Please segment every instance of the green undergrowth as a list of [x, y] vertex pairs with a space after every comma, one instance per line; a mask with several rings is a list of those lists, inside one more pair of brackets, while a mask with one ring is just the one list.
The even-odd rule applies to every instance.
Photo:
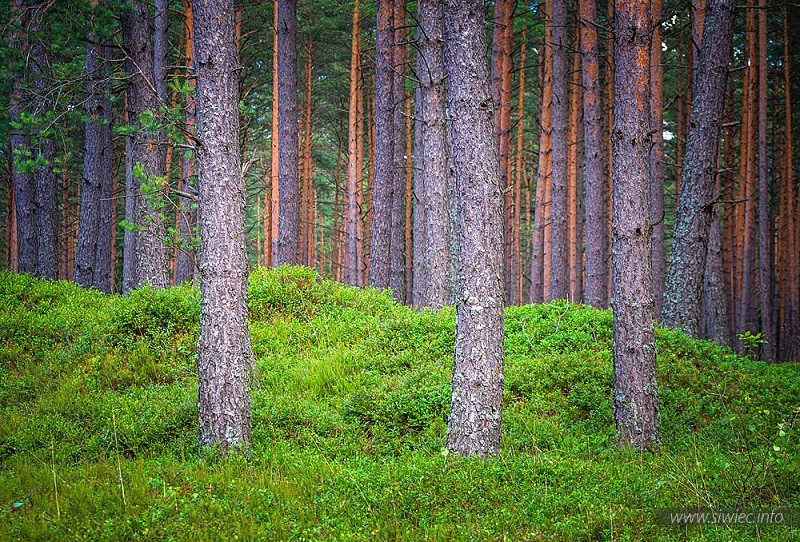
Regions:
[[638, 454], [615, 448], [611, 412], [611, 313], [563, 302], [506, 309], [506, 356], [502, 454], [489, 460], [457, 458], [444, 451], [455, 311], [419, 312], [394, 304], [387, 292], [346, 287], [321, 278], [310, 269], [286, 268], [256, 271], [250, 278], [250, 325], [258, 383], [253, 392], [253, 447], [248, 455], [217, 459], [202, 454], [196, 447], [196, 346], [200, 295], [193, 287], [135, 291], [129, 297], [107, 296], [63, 282], [40, 282], [26, 276], [0, 275], [0, 540], [189, 540], [320, 539], [545, 540], [787, 540], [800, 536], [800, 527], [669, 527], [655, 522], [657, 509], [695, 507], [800, 509], [800, 381], [797, 364], [767, 365], [742, 359], [707, 342], [691, 340], [678, 331], [656, 330], [663, 445], [652, 454]]

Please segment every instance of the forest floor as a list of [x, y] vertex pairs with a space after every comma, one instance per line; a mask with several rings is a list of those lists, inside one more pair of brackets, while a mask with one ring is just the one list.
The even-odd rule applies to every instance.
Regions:
[[424, 539], [447, 540], [781, 540], [800, 539], [800, 526], [669, 526], [658, 524], [659, 510], [675, 508], [800, 508], [800, 365], [767, 365], [738, 357], [708, 342], [691, 340], [679, 332], [656, 330], [663, 444], [655, 453], [639, 454], [615, 448], [611, 410], [611, 313], [562, 302], [506, 310], [506, 366], [502, 454], [488, 461], [450, 456], [444, 447], [454, 332], [454, 310], [416, 312], [393, 303], [386, 293], [342, 287], [303, 267], [254, 272], [250, 286], [250, 328], [257, 369], [257, 386], [253, 391], [253, 445], [250, 455], [220, 459], [198, 452], [195, 361], [200, 294], [192, 287], [136, 291], [128, 297], [107, 296], [62, 282], [40, 282], [26, 276], [0, 275], [0, 540], [227, 540]]

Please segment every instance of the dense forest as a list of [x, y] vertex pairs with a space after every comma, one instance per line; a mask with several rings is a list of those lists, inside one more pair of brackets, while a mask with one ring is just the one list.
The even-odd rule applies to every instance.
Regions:
[[[526, 379], [539, 373], [566, 403], [561, 437], [612, 442], [617, 468], [634, 456], [650, 463], [638, 484], [657, 476], [662, 452], [683, 458], [685, 443], [698, 437], [712, 449], [731, 436], [708, 421], [716, 417], [760, 429], [742, 396], [751, 396], [781, 440], [743, 440], [732, 454], [764, 452], [774, 469], [761, 471], [763, 495], [746, 483], [722, 483], [718, 496], [727, 505], [797, 505], [798, 486], [789, 474], [797, 463], [798, 382], [795, 363], [800, 357], [800, 191], [795, 168], [793, 105], [800, 98], [793, 24], [800, 19], [798, 4], [760, 0], [542, 0], [8, 0], [1, 2], [0, 141], [4, 179], [0, 190], [2, 337], [0, 404], [10, 417], [38, 412], [52, 383], [31, 384], [30, 397], [15, 388], [52, 364], [43, 343], [84, 360], [117, 357], [78, 388], [97, 401], [107, 387], [177, 385], [172, 397], [194, 393], [189, 424], [201, 454], [268, 456], [259, 440], [300, 439], [274, 418], [284, 399], [275, 386], [277, 360], [295, 375], [296, 347], [313, 375], [323, 363], [350, 380], [304, 401], [339, 430], [313, 432], [333, 461], [357, 440], [360, 455], [430, 452], [483, 458], [519, 452], [523, 403], [546, 400], [553, 389]], [[51, 449], [52, 485], [69, 436], [26, 437], [12, 424], [0, 429], [0, 482], [5, 462], [40, 444]], [[466, 538], [560, 538], [576, 531], [550, 526], [524, 533], [502, 526]], [[675, 402], [696, 400], [722, 383], [720, 412], [705, 405], [685, 419]], [[187, 425], [184, 412], [163, 436], [172, 455]], [[33, 324], [61, 303], [68, 327]], [[558, 352], [588, 365], [584, 377], [557, 365]], [[450, 535], [407, 526], [378, 536]], [[599, 532], [581, 531], [577, 538], [616, 539], [603, 518]], [[634, 538], [649, 538], [629, 516], [624, 530]], [[66, 382], [82, 381], [68, 364], [55, 372]], [[113, 436], [120, 486], [123, 475], [116, 424]], [[386, 326], [410, 326], [393, 343]], [[725, 501], [728, 490], [748, 494], [739, 501]], [[128, 538], [136, 531], [112, 531], [101, 536]], [[397, 384], [409, 393], [390, 405]], [[394, 428], [392, 407], [407, 414]], [[539, 359], [526, 377], [519, 364]], [[264, 416], [279, 428], [264, 434]], [[415, 415], [403, 402], [424, 404]], [[534, 422], [551, 415], [533, 409]], [[12, 475], [10, 487], [26, 487]]]

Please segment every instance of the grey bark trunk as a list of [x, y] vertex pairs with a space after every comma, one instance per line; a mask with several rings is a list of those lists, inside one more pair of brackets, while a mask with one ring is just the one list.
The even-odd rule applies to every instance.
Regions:
[[148, 5], [137, 0], [131, 0], [121, 16], [123, 40], [127, 55], [126, 67], [129, 77], [127, 92], [128, 121], [136, 130], [130, 139], [129, 150], [132, 170], [131, 187], [135, 202], [136, 255], [135, 260], [136, 286], [149, 285], [154, 288], [165, 288], [168, 283], [168, 270], [164, 240], [165, 234], [161, 211], [163, 196], [161, 192], [163, 169], [163, 154], [160, 149], [159, 133], [151, 131], [141, 124], [142, 115], [146, 112], [157, 113], [158, 101], [154, 86], [153, 51], [150, 40], [151, 29]]
[[[427, 306], [427, 286], [428, 281], [425, 263], [425, 253], [427, 242], [425, 235], [427, 202], [425, 201], [424, 182], [423, 144], [425, 135], [422, 86], [421, 81], [415, 89], [414, 110], [413, 186], [412, 191], [413, 207], [412, 211], [413, 275], [412, 305], [416, 308]], [[418, 29], [417, 36], [417, 47], [418, 53], [416, 70], [419, 75], [425, 68], [425, 60], [419, 49], [424, 38], [422, 31]], [[417, 15], [418, 21], [422, 16], [422, 4], [420, 3]], [[423, 23], [419, 20], [420, 29]]]
[[[58, 218], [58, 204], [56, 194], [56, 176], [53, 169], [55, 160], [55, 146], [51, 135], [41, 133], [38, 135], [39, 145], [38, 153], [41, 165], [37, 167], [34, 173], [35, 187], [35, 202], [36, 244], [37, 250], [35, 272], [36, 276], [43, 279], [56, 279], [58, 275], [58, 242], [57, 238]], [[31, 65], [34, 79], [34, 113], [38, 116], [45, 118], [52, 105], [48, 96], [48, 63], [47, 54], [42, 43], [37, 39], [32, 49]]]
[[662, 32], [661, 28], [662, 10], [662, 0], [653, 0], [652, 11], [654, 28], [651, 49], [651, 94], [650, 98], [651, 114], [651, 131], [653, 142], [650, 153], [651, 189], [651, 221], [653, 225], [652, 246], [653, 284], [656, 316], [661, 314], [665, 281], [664, 208], [664, 175], [663, 152], [663, 77], [662, 54]]
[[602, 113], [600, 103], [599, 76], [599, 59], [596, 24], [596, 0], [580, 0], [580, 43], [583, 68], [582, 72], [584, 119], [585, 175], [585, 229], [586, 261], [585, 302], [598, 308], [607, 307], [607, 250], [605, 188], [605, 167], [603, 159]]
[[450, 129], [455, 170], [458, 261], [457, 272], [455, 360], [452, 384], [453, 395], [448, 426], [447, 445], [450, 451], [463, 455], [490, 455], [499, 452], [501, 433], [504, 346], [503, 338], [504, 275], [503, 270], [503, 198], [498, 169], [498, 150], [493, 134], [493, 110], [485, 52], [483, 0], [447, 0], [444, 4], [444, 50], [448, 80], [448, 108], [451, 115]]
[[277, 66], [278, 70], [278, 139], [280, 143], [278, 148], [279, 202], [279, 216], [277, 265], [288, 264], [298, 264], [300, 260], [300, 221], [299, 196], [298, 151], [297, 58], [297, 0], [278, 0], [278, 26], [277, 30], [278, 42]]
[[702, 44], [694, 74], [693, 95], [690, 124], [672, 247], [665, 291], [662, 317], [664, 325], [685, 331], [693, 337], [700, 337], [700, 308], [710, 226], [715, 208], [717, 156], [720, 137], [724, 99], [731, 48], [734, 8], [733, 0], [710, 0], [707, 6]]
[[702, 337], [708, 339], [725, 346], [733, 346], [730, 330], [730, 318], [728, 306], [728, 294], [726, 289], [722, 259], [721, 233], [722, 223], [722, 210], [719, 205], [715, 205], [710, 230], [704, 275], [702, 320], [703, 324]]
[[650, 56], [652, 21], [650, 3], [616, 0], [615, 5], [614, 38], [615, 78], [613, 148], [612, 285], [613, 291], [613, 347], [614, 375], [613, 410], [618, 443], [648, 451], [659, 439], [659, 412], [656, 382], [656, 358], [654, 334], [654, 303], [652, 290], [650, 201], [650, 114], [649, 109], [650, 77]]
[[[12, 179], [15, 205], [17, 236], [17, 269], [19, 273], [35, 273], [38, 247], [36, 229], [36, 184], [33, 174], [16, 159], [12, 159]], [[22, 114], [29, 106], [30, 98], [25, 89], [26, 73], [15, 73], [9, 103], [9, 117], [12, 122], [19, 123]], [[16, 27], [10, 36], [9, 45], [12, 50], [20, 50], [25, 54], [23, 34], [29, 23], [30, 17], [25, 0], [14, 0], [11, 6], [11, 16], [15, 19]], [[29, 134], [24, 127], [19, 128], [11, 127], [10, 132], [10, 143], [12, 156], [22, 156], [31, 151]]]
[[[109, 237], [100, 235], [101, 227], [111, 230], [106, 217], [110, 218], [110, 201], [103, 201], [109, 198], [112, 178], [113, 143], [111, 129], [111, 103], [108, 96], [110, 89], [107, 77], [107, 49], [104, 45], [96, 43], [96, 36], [90, 33], [86, 52], [86, 88], [87, 98], [84, 109], [87, 119], [85, 126], [84, 159], [81, 197], [80, 222], [75, 254], [74, 280], [79, 285], [85, 288], [93, 287], [106, 292], [110, 285], [102, 279], [101, 266], [105, 266], [105, 273], [107, 277], [110, 258], [106, 260], [105, 255], [110, 249], [101, 252], [101, 236], [106, 243], [110, 243]], [[104, 284], [95, 283], [96, 277]]]
[[137, 286], [136, 263], [137, 257], [136, 246], [137, 234], [130, 225], [135, 224], [137, 209], [137, 204], [135, 180], [133, 174], [131, 143], [132, 137], [127, 137], [125, 145], [125, 187], [124, 220], [129, 226], [124, 229], [123, 240], [123, 272], [121, 292], [125, 294]]
[[568, 299], [569, 291], [567, 202], [567, 187], [568, 119], [569, 104], [567, 75], [568, 69], [568, 24], [566, 0], [552, 0], [553, 48], [553, 120], [552, 135], [551, 248], [550, 299]]
[[246, 188], [242, 174], [239, 144], [239, 67], [236, 36], [234, 0], [193, 0], [193, 13], [196, 53], [197, 120], [200, 223], [201, 248], [200, 252], [201, 316], [198, 348], [199, 438], [200, 446], [218, 446], [224, 449], [247, 447], [251, 439], [251, 406], [249, 388], [249, 374], [253, 359], [247, 321], [247, 265], [245, 241], [245, 208]]
[[425, 207], [424, 220], [424, 235], [425, 243], [423, 264], [426, 281], [425, 304], [437, 310], [449, 302], [452, 283], [450, 253], [450, 206], [449, 187], [450, 181], [449, 144], [446, 122], [447, 91], [445, 66], [442, 0], [420, 0], [418, 15], [420, 27], [418, 40], [419, 54], [417, 74], [421, 84], [422, 114], [417, 120], [423, 126], [422, 147], [421, 153], [422, 157], [423, 196], [420, 203]]
[[370, 285], [380, 288], [388, 288], [390, 284], [390, 271], [391, 221], [394, 184], [394, 157], [393, 91], [394, 77], [393, 71], [394, 15], [393, 0], [378, 0], [376, 42], [375, 73], [374, 79], [375, 89], [375, 118], [374, 185], [372, 197], [372, 219], [370, 245]]

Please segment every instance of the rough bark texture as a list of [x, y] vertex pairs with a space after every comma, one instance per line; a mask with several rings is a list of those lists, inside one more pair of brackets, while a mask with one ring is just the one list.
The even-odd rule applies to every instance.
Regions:
[[566, 0], [552, 0], [553, 51], [553, 104], [552, 157], [551, 222], [550, 279], [549, 299], [567, 299], [569, 292], [568, 248], [567, 169], [568, 139], [568, 83], [567, 79], [568, 63], [568, 25]]
[[[107, 286], [95, 283], [95, 277], [101, 278], [98, 274], [102, 265], [108, 272], [108, 261], [98, 261], [98, 256], [105, 260], [100, 249], [100, 230], [103, 216], [107, 215], [110, 206], [106, 201], [112, 181], [113, 155], [113, 142], [111, 128], [112, 107], [109, 97], [110, 86], [107, 76], [107, 49], [104, 45], [96, 43], [96, 38], [93, 34], [88, 37], [86, 57], [86, 87], [87, 99], [83, 109], [87, 118], [85, 125], [84, 157], [79, 230], [76, 248], [74, 278], [75, 282], [86, 289], [92, 287], [107, 291]], [[109, 228], [107, 222], [103, 227]]]
[[773, 276], [774, 267], [772, 225], [770, 206], [770, 195], [767, 147], [768, 130], [767, 105], [767, 16], [765, 0], [759, 0], [759, 87], [758, 118], [758, 167], [759, 189], [758, 209], [759, 261], [759, 281], [761, 324], [761, 333], [765, 341], [761, 347], [761, 358], [770, 361], [775, 360], [776, 339], [773, 310], [774, 285]]
[[417, 75], [420, 79], [422, 106], [422, 116], [416, 120], [423, 126], [422, 147], [421, 151], [423, 195], [421, 203], [425, 207], [424, 220], [424, 273], [427, 283], [425, 289], [425, 304], [436, 310], [449, 302], [452, 283], [450, 253], [450, 199], [448, 191], [450, 183], [450, 153], [446, 122], [447, 91], [444, 52], [442, 0], [420, 0], [418, 18], [420, 26], [418, 39], [419, 55]]
[[732, 0], [711, 0], [708, 5], [705, 32], [694, 79], [692, 110], [683, 173], [682, 185], [677, 212], [670, 263], [664, 297], [663, 318], [664, 325], [685, 331], [693, 337], [700, 337], [700, 309], [710, 225], [713, 217], [716, 197], [716, 170], [729, 59], [730, 59], [734, 5]]
[[[421, 81], [415, 88], [414, 111], [413, 173], [413, 186], [412, 190], [413, 208], [413, 236], [413, 279], [412, 306], [418, 308], [426, 305], [427, 276], [424, 262], [427, 243], [425, 236], [427, 202], [424, 201], [424, 168], [423, 159], [424, 117], [422, 100], [422, 88]], [[418, 52], [416, 69], [418, 74], [425, 69], [425, 58]], [[424, 37], [421, 31], [418, 31], [417, 40], [417, 47], [420, 48], [420, 42]], [[422, 16], [418, 9], [417, 19]]]
[[198, 351], [200, 446], [247, 447], [251, 438], [251, 416], [249, 386], [249, 373], [253, 360], [247, 322], [247, 263], [245, 241], [245, 207], [246, 187], [241, 171], [239, 144], [239, 89], [234, 0], [193, 0], [193, 11], [196, 48], [198, 163], [201, 249], [200, 254], [201, 316]]
[[[168, 283], [168, 271], [166, 253], [164, 245], [164, 225], [159, 213], [162, 197], [160, 190], [163, 180], [158, 179], [163, 172], [162, 153], [159, 149], [159, 134], [151, 132], [141, 125], [140, 118], [145, 111], [156, 112], [158, 108], [158, 101], [154, 86], [153, 51], [150, 40], [151, 32], [148, 4], [135, 0], [125, 6], [121, 17], [123, 40], [126, 53], [126, 70], [129, 76], [127, 94], [128, 123], [137, 131], [130, 137], [129, 149], [132, 171], [132, 190], [135, 201], [134, 221], [136, 232], [135, 285], [149, 284], [153, 288], [164, 288]], [[146, 190], [142, 190], [143, 185], [147, 186]]]
[[278, 0], [278, 18], [277, 22], [278, 54], [277, 70], [278, 84], [278, 141], [279, 212], [277, 264], [298, 264], [300, 256], [300, 219], [298, 163], [298, 154], [299, 142], [298, 138], [297, 71], [297, 0]]
[[615, 83], [613, 147], [613, 214], [612, 245], [613, 303], [614, 414], [618, 443], [648, 451], [659, 439], [659, 410], [657, 397], [654, 328], [654, 302], [652, 293], [649, 154], [651, 145], [649, 104], [650, 80], [650, 58], [652, 22], [650, 3], [616, 0], [615, 5], [614, 37]]
[[[580, 216], [582, 198], [583, 194], [579, 187], [578, 178], [581, 171], [579, 164], [579, 151], [582, 133], [582, 97], [580, 53], [571, 53], [570, 88], [568, 135], [568, 158], [567, 162], [568, 180], [567, 198], [568, 202], [568, 252], [569, 274], [569, 301], [578, 303], [582, 301], [583, 257], [583, 251], [582, 226]], [[580, 49], [576, 37], [575, 50]]]
[[392, 87], [393, 122], [393, 181], [390, 246], [390, 275], [389, 286], [396, 301], [402, 304], [405, 300], [405, 216], [404, 211], [406, 180], [404, 172], [405, 164], [405, 145], [406, 119], [403, 109], [405, 98], [404, 80], [403, 76], [405, 57], [405, 0], [394, 0], [393, 32], [393, 75], [394, 79]]
[[650, 151], [651, 194], [651, 221], [653, 225], [652, 248], [653, 280], [655, 307], [656, 315], [661, 314], [665, 279], [664, 212], [663, 113], [663, 77], [662, 54], [662, 31], [661, 27], [662, 11], [662, 0], [652, 0], [653, 32], [653, 39], [651, 47], [651, 93], [650, 97], [651, 119], [651, 129], [653, 144]]
[[[135, 231], [129, 226], [124, 229], [123, 242], [123, 273], [121, 291], [124, 294], [135, 288], [137, 283], [136, 272], [136, 262], [137, 258], [136, 245], [137, 236]], [[130, 225], [135, 223], [137, 204], [135, 181], [133, 174], [131, 143], [132, 138], [127, 136], [125, 144], [125, 187], [124, 220]], [[126, 121], [130, 118], [129, 112], [125, 112]]]
[[[33, 174], [16, 159], [12, 160], [12, 178], [16, 220], [17, 272], [22, 273], [32, 273], [36, 272], [37, 251], [36, 216], [36, 185]], [[25, 0], [14, 0], [10, 7], [14, 29], [11, 33], [9, 44], [11, 49], [17, 49], [26, 54], [22, 35], [29, 23], [29, 10]], [[28, 108], [30, 98], [25, 90], [25, 72], [14, 76], [9, 103], [9, 117], [12, 122], [19, 123], [22, 112]], [[10, 131], [10, 141], [12, 156], [21, 156], [30, 151], [30, 137], [25, 128], [12, 127]]]
[[607, 236], [602, 131], [602, 116], [599, 89], [599, 60], [596, 23], [596, 0], [580, 0], [580, 44], [582, 57], [584, 124], [585, 173], [585, 244], [586, 248], [585, 265], [585, 302], [598, 308], [604, 308], [607, 304]]
[[[36, 190], [35, 198], [36, 232], [37, 251], [35, 273], [37, 277], [45, 279], [56, 279], [58, 275], [58, 202], [56, 193], [57, 179], [53, 169], [55, 164], [55, 145], [51, 134], [38, 133], [39, 146], [38, 151], [40, 165], [36, 169], [34, 175]], [[47, 72], [48, 68], [47, 54], [42, 43], [38, 39], [32, 48], [31, 62], [34, 80], [34, 112], [43, 118], [53, 106], [47, 97], [49, 84]]]
[[[712, 340], [721, 345], [733, 346], [730, 330], [730, 319], [728, 307], [728, 296], [725, 285], [721, 251], [722, 210], [720, 205], [715, 205], [709, 233], [708, 245], [704, 275], [702, 323], [701, 337]], [[716, 192], [719, 194], [719, 185]]]
[[458, 261], [457, 274], [455, 360], [452, 384], [453, 392], [446, 445], [452, 452], [464, 455], [490, 455], [499, 452], [501, 432], [503, 377], [503, 315], [504, 295], [503, 272], [503, 196], [498, 173], [497, 150], [492, 133], [493, 125], [492, 99], [489, 87], [489, 75], [485, 57], [483, 0], [447, 0], [444, 5], [445, 56], [448, 79], [448, 104], [455, 170]]
[[374, 83], [375, 81], [374, 186], [372, 192], [369, 271], [371, 285], [380, 288], [388, 288], [390, 281], [391, 218], [394, 187], [393, 159], [394, 155], [393, 100], [393, 82], [394, 5], [392, 0], [379, 0], [377, 12], [376, 50]]
[[349, 285], [359, 285], [360, 247], [358, 236], [358, 230], [359, 212], [357, 198], [357, 193], [360, 187], [360, 172], [358, 168], [358, 120], [358, 103], [360, 34], [359, 29], [359, 4], [356, 0], [353, 10], [351, 39], [350, 82], [348, 130], [347, 202], [347, 265], [345, 279]]

